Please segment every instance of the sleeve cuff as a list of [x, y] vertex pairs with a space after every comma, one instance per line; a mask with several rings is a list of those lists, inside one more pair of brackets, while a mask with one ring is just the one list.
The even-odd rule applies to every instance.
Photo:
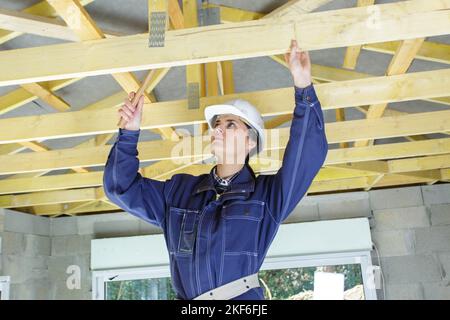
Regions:
[[117, 140], [120, 141], [131, 143], [137, 143], [139, 139], [140, 132], [140, 128], [139, 130], [130, 130], [119, 128], [119, 132]]
[[311, 83], [310, 85], [304, 88], [300, 88], [296, 86], [294, 86], [295, 90], [295, 96], [296, 100], [301, 101], [307, 102], [309, 103], [318, 100], [313, 84]]

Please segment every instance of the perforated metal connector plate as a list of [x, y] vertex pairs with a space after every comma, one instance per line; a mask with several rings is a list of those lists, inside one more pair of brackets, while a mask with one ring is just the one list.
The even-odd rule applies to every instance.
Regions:
[[152, 12], [150, 15], [150, 19], [149, 42], [149, 47], [164, 47], [166, 27], [166, 22], [167, 16], [166, 12]]
[[198, 22], [199, 26], [203, 26], [210, 25], [220, 24], [220, 8], [216, 7], [218, 8], [213, 8], [199, 9], [198, 12]]
[[200, 102], [199, 99], [199, 89], [200, 91], [199, 83], [189, 83], [187, 88], [188, 98], [188, 109], [198, 109], [199, 107]]

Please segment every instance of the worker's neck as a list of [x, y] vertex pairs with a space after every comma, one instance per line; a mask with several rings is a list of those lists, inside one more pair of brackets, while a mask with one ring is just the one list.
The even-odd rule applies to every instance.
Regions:
[[245, 164], [217, 164], [216, 171], [217, 174], [220, 178], [225, 179], [231, 176], [242, 169], [244, 165]]

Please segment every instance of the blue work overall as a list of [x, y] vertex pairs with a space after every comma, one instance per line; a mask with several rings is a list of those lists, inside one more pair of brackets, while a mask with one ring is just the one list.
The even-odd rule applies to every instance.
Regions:
[[[164, 234], [170, 259], [170, 269], [172, 282], [178, 299], [192, 299], [205, 292], [242, 277], [258, 272], [281, 223], [286, 219], [305, 194], [324, 162], [328, 151], [328, 143], [325, 133], [323, 113], [313, 85], [303, 88], [294, 87], [295, 105], [289, 140], [286, 147], [281, 167], [276, 174], [256, 176], [251, 168], [247, 163], [232, 183], [229, 190], [217, 197], [212, 173], [195, 176], [187, 174], [176, 174], [164, 182], [142, 177], [138, 171], [139, 165], [137, 146], [140, 131], [119, 129], [119, 134], [109, 154], [104, 173], [103, 182], [105, 193], [111, 201], [127, 212], [161, 228]], [[256, 287], [238, 296], [234, 300], [255, 300], [264, 299], [263, 288]]]

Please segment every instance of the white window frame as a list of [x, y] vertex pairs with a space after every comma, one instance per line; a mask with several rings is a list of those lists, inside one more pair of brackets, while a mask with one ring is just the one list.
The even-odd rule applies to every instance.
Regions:
[[1, 300], [9, 300], [10, 294], [10, 277], [8, 276], [0, 276], [0, 284]]
[[[326, 266], [353, 264], [360, 264], [362, 273], [365, 300], [377, 300], [376, 289], [370, 251], [359, 251], [357, 252], [333, 253], [325, 254], [293, 256], [267, 257], [262, 265], [261, 270], [267, 270], [293, 268]], [[92, 280], [92, 298], [95, 300], [105, 300], [106, 283], [112, 281], [117, 281], [147, 279], [155, 278], [170, 277], [170, 269], [169, 265], [162, 265], [160, 266], [154, 266], [135, 268], [130, 268], [107, 270], [93, 271]]]
[[334, 253], [312, 255], [276, 257], [270, 257], [266, 258], [260, 270], [266, 270], [294, 268], [328, 266], [354, 264], [360, 264], [364, 291], [364, 298], [367, 300], [377, 300], [375, 277], [370, 251], [360, 251], [356, 252]]

